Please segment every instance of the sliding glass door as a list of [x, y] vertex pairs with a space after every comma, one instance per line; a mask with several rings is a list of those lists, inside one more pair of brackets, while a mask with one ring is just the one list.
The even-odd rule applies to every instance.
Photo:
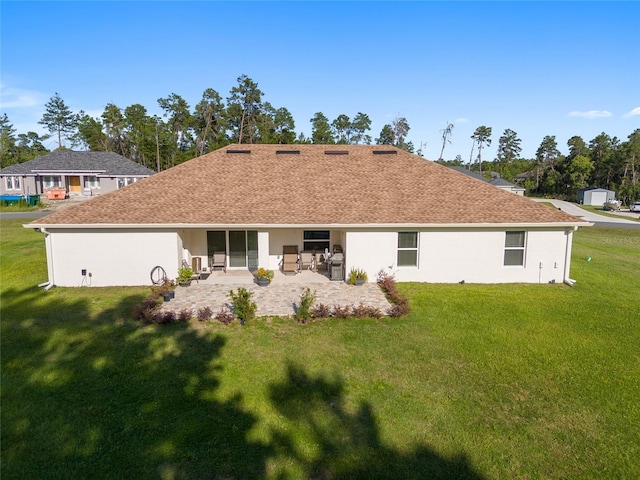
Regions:
[[256, 269], [258, 262], [258, 246], [257, 231], [229, 231], [229, 267], [234, 268], [246, 267], [250, 269]]

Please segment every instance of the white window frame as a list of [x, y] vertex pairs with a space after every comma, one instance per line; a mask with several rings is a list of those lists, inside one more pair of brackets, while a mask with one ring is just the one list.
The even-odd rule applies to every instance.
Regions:
[[6, 186], [7, 190], [20, 190], [20, 177], [18, 176], [7, 176], [6, 179]]
[[[505, 231], [505, 240], [503, 262], [503, 266], [508, 267], [525, 267], [526, 259], [527, 231], [523, 230], [515, 230], [511, 231]], [[507, 263], [507, 256], [508, 252], [521, 252], [522, 258], [520, 263]], [[514, 238], [514, 234], [522, 235], [522, 245], [512, 245], [508, 238]]]
[[61, 188], [62, 186], [62, 180], [60, 176], [50, 175], [46, 175], [48, 176], [43, 176], [43, 181], [42, 179], [44, 189], [51, 188]]
[[90, 175], [92, 176], [85, 176], [84, 179], [84, 188], [96, 189], [99, 188], [99, 184], [98, 177], [94, 175]]
[[[397, 254], [396, 258], [398, 267], [401, 268], [414, 268], [418, 267], [419, 251], [419, 236], [417, 231], [402, 231], [398, 232], [397, 243]], [[415, 264], [408, 264], [400, 265], [400, 252], [415, 252]], [[413, 234], [415, 239], [415, 246], [407, 247], [402, 247], [400, 243], [401, 243], [401, 234]]]
[[137, 182], [138, 178], [139, 177], [118, 177], [117, 181], [118, 187], [118, 189], [123, 188], [136, 182]]

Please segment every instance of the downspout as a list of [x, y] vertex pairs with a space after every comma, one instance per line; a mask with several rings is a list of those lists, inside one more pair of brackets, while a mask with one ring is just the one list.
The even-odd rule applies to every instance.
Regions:
[[563, 282], [572, 287], [576, 284], [576, 280], [569, 278], [571, 257], [572, 243], [573, 231], [577, 229], [577, 227], [573, 227], [575, 228], [566, 232], [566, 237], [565, 260], [564, 275]]
[[45, 242], [47, 261], [47, 266], [49, 281], [39, 284], [38, 287], [43, 287], [46, 292], [55, 286], [54, 279], [53, 256], [52, 242], [50, 233], [44, 228], [39, 228], [40, 232], [44, 234], [45, 238]]

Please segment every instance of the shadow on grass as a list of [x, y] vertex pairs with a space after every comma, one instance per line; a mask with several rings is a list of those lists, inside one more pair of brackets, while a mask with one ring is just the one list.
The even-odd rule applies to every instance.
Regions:
[[197, 331], [184, 324], [142, 327], [129, 319], [132, 306], [142, 299], [138, 296], [125, 297], [113, 307], [91, 316], [91, 299], [67, 300], [63, 290], [44, 294], [39, 289], [5, 290], [2, 295], [2, 478], [160, 478], [164, 479], [273, 478], [480, 478], [463, 457], [446, 460], [424, 445], [404, 454], [381, 444], [374, 414], [369, 404], [362, 404], [354, 415], [344, 408], [344, 389], [341, 381], [310, 377], [300, 366], [288, 365], [286, 380], [270, 385], [270, 400], [275, 410], [294, 425], [294, 429], [277, 428], [268, 443], [251, 439], [251, 431], [260, 419], [243, 407], [241, 395], [223, 399], [218, 394], [224, 336]]
[[273, 431], [273, 447], [276, 455], [293, 464], [296, 471], [281, 476], [286, 477], [324, 479], [386, 479], [390, 478], [415, 479], [433, 478], [438, 479], [482, 479], [480, 475], [474, 471], [466, 457], [443, 458], [427, 446], [420, 446], [409, 452], [400, 452], [385, 445], [381, 442], [375, 417], [370, 404], [362, 402], [355, 413], [349, 413], [344, 404], [344, 386], [339, 378], [311, 377], [300, 366], [288, 364], [286, 381], [271, 386], [270, 397], [278, 413], [295, 425], [297, 431], [294, 436]]

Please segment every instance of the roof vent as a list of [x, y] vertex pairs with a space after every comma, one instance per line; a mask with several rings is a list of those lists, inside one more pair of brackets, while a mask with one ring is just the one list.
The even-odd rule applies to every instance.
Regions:
[[397, 155], [397, 151], [395, 150], [373, 150], [373, 154], [376, 155]]
[[300, 154], [300, 150], [276, 150], [276, 154]]
[[250, 154], [251, 152], [251, 150], [247, 149], [230, 149], [226, 150], [227, 155], [228, 154]]
[[349, 154], [348, 150], [325, 150], [325, 155], [347, 155]]

